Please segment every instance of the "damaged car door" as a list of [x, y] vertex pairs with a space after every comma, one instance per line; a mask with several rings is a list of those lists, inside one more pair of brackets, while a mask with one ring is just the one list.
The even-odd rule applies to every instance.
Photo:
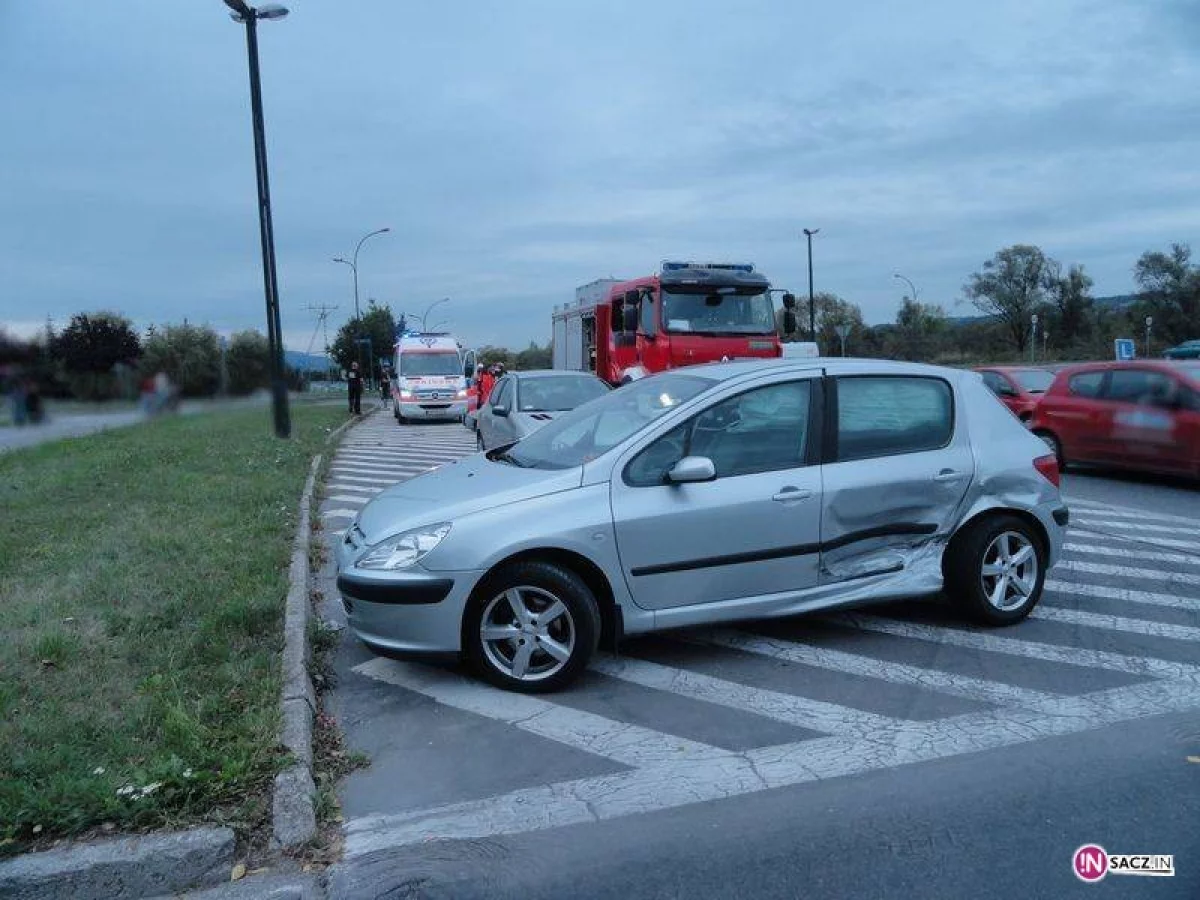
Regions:
[[954, 389], [948, 381], [931, 375], [852, 375], [826, 379], [831, 402], [825, 429], [832, 433], [825, 449], [824, 486], [821, 534], [821, 582], [825, 584], [903, 572], [935, 538], [946, 535], [957, 522], [957, 511], [974, 475], [974, 458], [962, 416], [956, 416]]

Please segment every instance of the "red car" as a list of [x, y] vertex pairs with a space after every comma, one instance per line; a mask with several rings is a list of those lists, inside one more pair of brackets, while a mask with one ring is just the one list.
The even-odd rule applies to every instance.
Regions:
[[1092, 363], [1071, 366], [1059, 372], [1035, 409], [1031, 427], [1055, 451], [1061, 466], [1075, 462], [1200, 477], [1200, 361], [1142, 361]]
[[1031, 419], [1037, 405], [1054, 380], [1054, 373], [1045, 369], [1032, 367], [1022, 367], [995, 366], [976, 368], [981, 373], [985, 383], [1021, 421], [1028, 423]]

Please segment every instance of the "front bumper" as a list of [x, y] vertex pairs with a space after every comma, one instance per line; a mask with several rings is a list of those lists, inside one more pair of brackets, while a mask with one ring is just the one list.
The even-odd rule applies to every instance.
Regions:
[[461, 650], [461, 629], [465, 606], [482, 572], [428, 572], [418, 565], [404, 571], [368, 573], [351, 569], [339, 572], [337, 586], [351, 629], [358, 638], [377, 651], [400, 656], [423, 656], [456, 653]]
[[450, 419], [457, 420], [462, 418], [467, 412], [467, 400], [445, 401], [414, 401], [403, 401], [398, 403], [400, 415], [406, 419], [430, 419], [445, 420]]

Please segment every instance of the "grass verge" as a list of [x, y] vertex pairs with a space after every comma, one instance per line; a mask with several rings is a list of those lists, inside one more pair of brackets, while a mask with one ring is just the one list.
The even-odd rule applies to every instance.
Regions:
[[313, 454], [322, 451], [326, 435], [346, 418], [340, 408], [303, 404], [293, 408], [293, 438], [283, 442], [273, 438], [264, 408], [176, 417], [0, 456], [0, 780], [0, 854], [99, 828], [126, 831], [218, 821], [242, 827], [266, 814], [270, 780], [282, 761], [277, 741], [282, 626], [287, 564], [296, 523], [297, 503]]

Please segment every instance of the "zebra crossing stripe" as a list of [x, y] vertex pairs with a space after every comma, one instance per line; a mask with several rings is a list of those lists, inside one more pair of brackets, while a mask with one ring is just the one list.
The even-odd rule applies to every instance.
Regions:
[[1165, 552], [1150, 550], [1116, 548], [1104, 546], [1097, 546], [1068, 542], [1063, 545], [1064, 552], [1086, 555], [1098, 555], [1107, 557], [1200, 566], [1200, 557], [1194, 554]]
[[[1139, 534], [1143, 532], [1150, 532], [1174, 535], [1200, 537], [1200, 529], [1169, 525], [1152, 524], [1145, 522], [1139, 521], [1135, 524], [1131, 522], [1130, 527], [1135, 529]], [[1077, 516], [1076, 521], [1083, 526], [1100, 527], [1111, 527], [1115, 524], [1125, 524], [1123, 523], [1115, 523], [1106, 517], [1086, 515]]]
[[372, 498], [368, 497], [351, 495], [332, 495], [327, 498], [330, 502], [351, 503], [356, 503], [364, 505]]
[[1123, 507], [1117, 507], [1093, 501], [1067, 499], [1068, 505], [1073, 511], [1077, 509], [1082, 510], [1082, 515], [1102, 515], [1106, 518], [1157, 521], [1167, 524], [1177, 524], [1185, 526], [1194, 526], [1195, 520], [1187, 517], [1163, 513], [1147, 513], [1140, 510]]
[[1127, 633], [1189, 641], [1200, 641], [1200, 628], [1162, 623], [1079, 610], [1057, 607], [1049, 608], [1040, 606], [1033, 611], [1032, 616], [1039, 619]]
[[610, 677], [697, 700], [751, 713], [785, 723], [828, 734], [866, 738], [883, 728], [894, 726], [898, 720], [864, 711], [795, 695], [740, 684], [684, 669], [679, 669], [639, 659], [607, 657], [594, 659], [590, 668]]
[[384, 488], [371, 486], [361, 486], [346, 484], [335, 479], [330, 481], [328, 487], [343, 491], [352, 491], [361, 493], [370, 496], [383, 492]]
[[1055, 572], [1070, 571], [1091, 574], [1173, 582], [1181, 584], [1200, 585], [1200, 574], [1171, 571], [1159, 569], [1150, 569], [1102, 563], [1094, 563], [1071, 560], [1062, 560], [1053, 568]]
[[1177, 549], [1190, 551], [1194, 554], [1200, 553], [1200, 542], [1165, 538], [1158, 536], [1133, 537], [1090, 530], [1074, 528], [1068, 533], [1073, 536], [1081, 535], [1108, 540], [1118, 539], [1137, 546], [1145, 546], [1150, 543], [1155, 547]]
[[1044, 584], [1045, 590], [1057, 594], [1064, 594], [1113, 600], [1200, 612], [1200, 598], [1194, 598], [1115, 587], [1085, 584], [1048, 579]]
[[345, 518], [352, 519], [358, 515], [359, 510], [351, 508], [336, 508], [327, 510], [321, 512], [321, 517], [326, 519]]
[[701, 760], [726, 755], [728, 751], [695, 741], [563, 706], [525, 694], [498, 691], [490, 686], [450, 671], [380, 657], [354, 667], [355, 671], [366, 676], [425, 695], [446, 706], [494, 719], [563, 744], [631, 766], [645, 767], [673, 760]]
[[1071, 665], [1102, 669], [1191, 683], [1193, 691], [1200, 682], [1200, 666], [1147, 657], [1139, 657], [1120, 653], [1023, 640], [968, 628], [947, 628], [856, 613], [847, 613], [830, 620], [868, 631], [902, 637]]
[[730, 630], [718, 630], [713, 632], [688, 635], [682, 639], [700, 643], [706, 643], [781, 660], [833, 670], [852, 675], [912, 686], [1002, 706], [1017, 706], [1032, 709], [1045, 709], [1050, 702], [1062, 699], [1059, 695], [943, 671], [887, 661], [827, 648], [752, 635]]
[[385, 489], [405, 479], [398, 479], [394, 477], [379, 477], [369, 478], [358, 475], [337, 475], [335, 479], [331, 480], [329, 484], [332, 487], [340, 487], [344, 482], [364, 484], [372, 486], [376, 486], [381, 490]]

